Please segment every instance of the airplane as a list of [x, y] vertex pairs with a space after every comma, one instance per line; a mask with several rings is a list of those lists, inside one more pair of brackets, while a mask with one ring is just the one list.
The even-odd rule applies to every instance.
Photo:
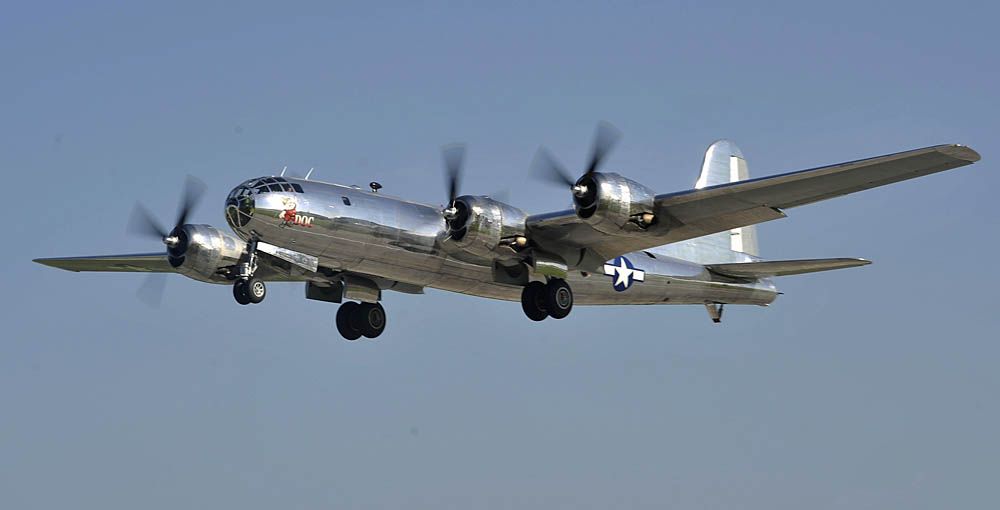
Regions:
[[786, 217], [786, 209], [967, 165], [981, 159], [970, 147], [950, 143], [838, 164], [750, 179], [744, 155], [732, 141], [718, 140], [708, 147], [694, 189], [662, 194], [617, 173], [598, 171], [622, 134], [608, 122], [599, 124], [584, 172], [576, 178], [542, 147], [533, 164], [537, 174], [571, 192], [573, 208], [535, 215], [485, 195], [458, 195], [466, 146], [457, 144], [442, 149], [449, 201], [443, 208], [380, 193], [380, 183], [361, 188], [281, 175], [254, 178], [237, 185], [226, 198], [224, 212], [232, 234], [209, 225], [186, 223], [204, 191], [204, 184], [188, 176], [177, 219], [168, 231], [138, 202], [129, 223], [129, 231], [154, 237], [166, 246], [166, 252], [122, 255], [33, 259], [36, 263], [71, 271], [178, 273], [201, 282], [232, 285], [234, 298], [241, 305], [262, 303], [266, 295], [266, 282], [305, 282], [305, 298], [340, 304], [334, 323], [344, 339], [376, 338], [386, 329], [386, 313], [380, 302], [384, 290], [421, 295], [426, 287], [521, 303], [524, 314], [532, 321], [566, 318], [575, 305], [704, 305], [712, 321], [720, 323], [725, 305], [770, 305], [779, 294], [772, 278], [867, 265], [871, 262], [858, 258], [763, 260], [759, 254], [755, 224]]

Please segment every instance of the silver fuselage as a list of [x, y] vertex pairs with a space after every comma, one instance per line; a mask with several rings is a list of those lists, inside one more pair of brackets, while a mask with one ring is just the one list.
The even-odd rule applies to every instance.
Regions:
[[[254, 234], [261, 241], [318, 257], [320, 266], [334, 270], [375, 276], [411, 285], [511, 301], [519, 301], [522, 287], [495, 282], [492, 264], [459, 260], [449, 254], [443, 244], [447, 237], [447, 227], [440, 208], [358, 188], [315, 181], [286, 178], [287, 182], [296, 184], [302, 192], [274, 191], [258, 193], [242, 186], [233, 190], [227, 203], [226, 218], [234, 232], [246, 241]], [[688, 304], [721, 303], [767, 305], [779, 294], [772, 282], [766, 279], [750, 283], [735, 282], [713, 274], [704, 267], [706, 260], [684, 260], [685, 246], [671, 246], [625, 255], [635, 266], [645, 272], [645, 278], [622, 291], [614, 290], [612, 277], [599, 273], [569, 272], [567, 280], [573, 289], [575, 303], [581, 305], [637, 304]], [[724, 249], [713, 262], [750, 261], [749, 256]], [[232, 207], [237, 200], [243, 200], [244, 216], [239, 216]], [[532, 279], [545, 279], [540, 275], [531, 275]]]

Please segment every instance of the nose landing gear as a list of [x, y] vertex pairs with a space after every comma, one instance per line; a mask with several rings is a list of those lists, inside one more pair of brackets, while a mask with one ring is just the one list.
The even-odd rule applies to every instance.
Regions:
[[557, 278], [551, 278], [546, 284], [538, 281], [531, 282], [523, 288], [521, 299], [523, 311], [528, 318], [534, 321], [540, 321], [548, 317], [559, 319], [566, 318], [572, 309], [573, 303], [572, 290], [564, 280]]
[[346, 340], [353, 341], [363, 336], [367, 338], [376, 338], [384, 331], [386, 323], [386, 315], [381, 303], [357, 303], [348, 301], [342, 304], [338, 310], [336, 317], [336, 324], [339, 332]]

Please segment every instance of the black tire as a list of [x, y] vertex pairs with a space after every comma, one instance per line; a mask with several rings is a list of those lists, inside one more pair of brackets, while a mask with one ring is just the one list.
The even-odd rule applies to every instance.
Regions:
[[361, 330], [355, 327], [353, 323], [359, 304], [349, 301], [344, 303], [340, 306], [336, 315], [336, 323], [338, 331], [346, 340], [353, 341], [363, 336]]
[[553, 278], [545, 285], [544, 294], [544, 299], [546, 310], [550, 316], [556, 319], [562, 319], [569, 315], [573, 305], [573, 297], [572, 292], [569, 286], [564, 280]]
[[529, 282], [522, 290], [521, 302], [523, 311], [528, 318], [534, 321], [541, 321], [548, 317], [544, 302], [545, 284], [537, 281]]
[[241, 278], [234, 283], [233, 287], [233, 291], [234, 297], [237, 302], [242, 305], [246, 305], [250, 304], [250, 300], [245, 291], [245, 287], [244, 282]]
[[263, 281], [256, 277], [250, 277], [244, 284], [245, 292], [250, 303], [257, 304], [263, 301], [266, 296], [266, 287]]
[[383, 307], [378, 303], [361, 303], [355, 312], [355, 322], [364, 337], [371, 338], [376, 338], [384, 331], [386, 324], [386, 315]]

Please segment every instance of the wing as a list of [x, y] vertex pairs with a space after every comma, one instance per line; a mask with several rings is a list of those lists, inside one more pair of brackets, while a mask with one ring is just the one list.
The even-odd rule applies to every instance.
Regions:
[[[48, 266], [75, 272], [176, 272], [167, 260], [166, 253], [140, 254], [46, 258], [33, 259], [34, 262]], [[315, 271], [308, 271], [264, 251], [258, 261], [259, 265], [256, 275], [265, 281], [274, 282], [297, 282], [312, 281], [327, 282], [334, 278], [334, 274], [325, 271], [321, 274]], [[389, 290], [411, 294], [423, 294], [423, 287], [360, 273], [347, 273], [368, 279], [376, 283], [380, 289]], [[231, 281], [221, 277], [214, 283], [227, 283]]]
[[596, 231], [577, 216], [573, 210], [530, 216], [527, 221], [528, 235], [542, 250], [561, 255], [571, 266], [595, 268], [618, 255], [785, 217], [786, 209], [967, 165], [979, 161], [980, 155], [970, 148], [959, 145], [941, 145], [817, 168], [656, 196], [655, 206], [658, 223], [643, 232], [627, 232], [611, 235]]
[[153, 253], [149, 254], [134, 254], [79, 257], [43, 258], [34, 259], [33, 261], [48, 266], [75, 272], [87, 271], [110, 272], [175, 272], [167, 261], [167, 255], [163, 253]]
[[[168, 263], [166, 253], [138, 254], [70, 257], [46, 258], [33, 259], [34, 262], [48, 266], [70, 271], [81, 272], [178, 272]], [[266, 281], [304, 281], [317, 278], [315, 271], [306, 271], [276, 257], [265, 253], [258, 260], [258, 269], [257, 276]], [[216, 283], [227, 283], [231, 281], [222, 275], [212, 281]]]
[[792, 275], [831, 270], [862, 266], [870, 264], [869, 260], [853, 258], [832, 258], [827, 259], [792, 260], [784, 261], [770, 261], [739, 263], [713, 264], [706, 266], [710, 271], [729, 277], [754, 279], [767, 277]]

